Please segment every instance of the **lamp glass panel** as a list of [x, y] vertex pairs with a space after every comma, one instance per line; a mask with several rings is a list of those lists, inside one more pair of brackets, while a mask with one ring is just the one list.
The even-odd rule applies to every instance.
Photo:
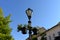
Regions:
[[31, 16], [32, 12], [31, 10], [27, 10], [27, 15], [30, 16]]

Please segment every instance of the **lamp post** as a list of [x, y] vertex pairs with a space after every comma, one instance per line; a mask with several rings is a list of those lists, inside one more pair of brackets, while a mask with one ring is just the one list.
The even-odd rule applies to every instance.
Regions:
[[22, 24], [18, 25], [17, 29], [19, 29], [17, 31], [19, 32], [20, 31], [24, 34], [28, 33], [27, 32], [28, 29], [29, 33], [29, 40], [32, 40], [32, 33], [33, 31], [33, 35], [37, 35], [37, 29], [34, 27], [35, 28], [31, 27], [31, 18], [33, 10], [29, 8], [26, 10], [26, 12], [28, 19], [28, 26], [24, 25], [25, 26], [20, 25]]
[[32, 33], [32, 31], [31, 27], [32, 29], [31, 24], [31, 17], [33, 10], [29, 8], [26, 10], [26, 13], [28, 18], [28, 22], [29, 34], [29, 40], [32, 40], [31, 35]]

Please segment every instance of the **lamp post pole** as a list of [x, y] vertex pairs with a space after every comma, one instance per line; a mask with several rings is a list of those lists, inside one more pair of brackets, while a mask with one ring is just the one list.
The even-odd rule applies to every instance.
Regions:
[[[29, 33], [29, 40], [32, 40], [32, 33], [33, 31], [33, 35], [37, 35], [37, 28], [35, 27], [31, 27], [31, 18], [33, 10], [29, 8], [26, 10], [26, 12], [28, 19], [28, 26], [26, 28], [26, 25], [22, 26], [23, 25], [18, 25], [17, 30], [18, 28], [18, 33], [20, 31], [24, 34], [26, 34], [28, 29]], [[37, 39], [36, 38], [36, 40], [37, 40]]]
[[32, 40], [31, 33], [32, 35], [32, 31], [31, 22], [31, 16], [33, 11], [31, 10], [33, 9], [28, 8], [26, 11], [27, 16], [29, 20], [28, 22], [28, 26], [29, 34], [29, 40]]
[[31, 21], [29, 19], [28, 23], [29, 29], [29, 40], [32, 40], [31, 33], [32, 35], [31, 25]]
[[[31, 27], [31, 18], [33, 10], [29, 8], [26, 10], [26, 12], [28, 19], [28, 26], [26, 28], [26, 25], [22, 26], [23, 25], [18, 25], [17, 30], [18, 28], [18, 33], [20, 31], [24, 34], [26, 34], [28, 29], [29, 33], [29, 40], [32, 40], [32, 33], [33, 31], [33, 35], [37, 35], [37, 28], [35, 27]], [[36, 40], [37, 40], [37, 39], [36, 38]]]

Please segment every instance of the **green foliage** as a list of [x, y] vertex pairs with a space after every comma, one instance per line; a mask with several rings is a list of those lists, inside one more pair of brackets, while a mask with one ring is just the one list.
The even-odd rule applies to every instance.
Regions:
[[3, 15], [2, 9], [0, 7], [0, 40], [14, 40], [11, 35], [11, 31], [12, 31], [9, 25], [9, 24], [11, 21], [10, 22], [10, 17], [12, 15], [8, 15], [10, 16], [5, 17]]
[[21, 33], [22, 32], [24, 34], [28, 33], [27, 32], [26, 27], [22, 27]]
[[35, 26], [33, 29], [33, 35], [37, 35], [37, 28]]
[[19, 26], [18, 24], [17, 30], [18, 32], [21, 31], [22, 27], [22, 24], [20, 24]]
[[18, 33], [20, 31], [23, 33], [21, 34], [26, 34], [27, 32], [27, 28], [26, 30], [27, 25], [23, 25], [21, 24], [19, 25], [18, 25], [17, 29]]
[[37, 35], [33, 35], [32, 38], [32, 40], [37, 40]]
[[3, 15], [2, 8], [0, 8], [0, 17], [5, 17]]
[[33, 38], [31, 39], [33, 40], [37, 40], [37, 37]]
[[47, 34], [42, 34], [41, 40], [46, 40], [46, 38], [44, 36]]

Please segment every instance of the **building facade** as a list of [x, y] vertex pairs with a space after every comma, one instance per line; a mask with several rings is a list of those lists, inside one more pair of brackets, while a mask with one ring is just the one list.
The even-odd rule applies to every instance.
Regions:
[[[47, 34], [43, 37], [47, 40], [60, 40], [60, 21], [58, 24], [47, 30], [42, 34]], [[41, 40], [42, 36], [40, 36], [39, 35], [38, 40]], [[56, 39], [57, 38], [59, 39]]]

